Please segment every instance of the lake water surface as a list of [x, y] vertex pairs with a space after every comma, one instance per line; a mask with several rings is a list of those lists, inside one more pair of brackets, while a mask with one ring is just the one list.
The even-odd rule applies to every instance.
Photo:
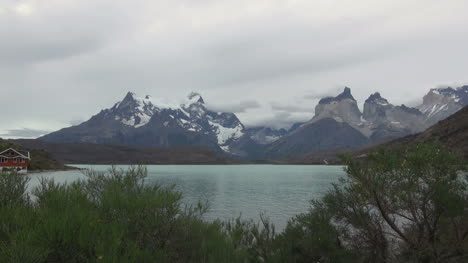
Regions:
[[[156, 183], [167, 186], [176, 184], [176, 189], [182, 192], [184, 197], [183, 202], [187, 204], [195, 204], [200, 201], [209, 203], [209, 211], [205, 216], [206, 220], [221, 219], [232, 219], [242, 214], [242, 218], [258, 220], [260, 213], [264, 213], [274, 222], [278, 230], [283, 229], [289, 219], [295, 215], [306, 212], [310, 205], [310, 200], [319, 198], [330, 189], [330, 185], [344, 175], [343, 167], [337, 166], [289, 165], [148, 165], [148, 174], [147, 183]], [[53, 178], [57, 182], [63, 183], [86, 178], [81, 171], [63, 171], [57, 172], [30, 174], [31, 179], [29, 187], [31, 188], [37, 185], [40, 177]], [[73, 165], [76, 167], [93, 169], [97, 171], [106, 171], [111, 167], [104, 165]], [[128, 166], [116, 166], [124, 169]]]

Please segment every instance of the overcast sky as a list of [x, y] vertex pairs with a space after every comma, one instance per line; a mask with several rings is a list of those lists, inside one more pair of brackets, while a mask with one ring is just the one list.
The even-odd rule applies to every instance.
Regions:
[[180, 100], [191, 91], [199, 91], [212, 109], [234, 110], [246, 126], [269, 125], [278, 127], [313, 117], [315, 104], [321, 96], [338, 94], [345, 85], [351, 87], [353, 95], [361, 104], [373, 92], [378, 91], [393, 104], [409, 103], [415, 105], [430, 88], [447, 85], [460, 85], [468, 82], [468, 0], [235, 0], [0, 0], [0, 103], [3, 108], [0, 137], [31, 137], [84, 121], [104, 108], [108, 108], [124, 97], [127, 91], [172, 100]]

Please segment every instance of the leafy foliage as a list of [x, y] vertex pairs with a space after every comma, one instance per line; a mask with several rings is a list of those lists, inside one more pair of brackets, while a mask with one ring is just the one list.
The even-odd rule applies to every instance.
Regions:
[[[201, 216], [205, 208], [201, 205], [194, 207], [183, 207], [180, 201], [182, 196], [172, 188], [164, 188], [158, 185], [148, 185], [143, 182], [147, 170], [143, 167], [134, 167], [126, 171], [114, 169], [107, 173], [88, 172], [88, 180], [76, 182], [68, 185], [60, 185], [51, 180], [43, 180], [38, 188], [32, 190], [36, 201], [28, 202], [25, 184], [27, 180], [23, 177], [13, 174], [0, 174], [1, 193], [8, 193], [0, 208], [0, 259], [6, 259], [10, 262], [222, 262], [239, 262], [240, 251], [234, 250], [220, 223], [210, 223], [202, 221]], [[7, 190], [16, 183], [15, 191]]]
[[[334, 233], [333, 237], [339, 250], [346, 249], [359, 256], [359, 262], [465, 262], [468, 258], [468, 213], [467, 170], [461, 158], [446, 151], [438, 144], [418, 145], [411, 149], [386, 150], [382, 149], [369, 155], [366, 161], [359, 161], [345, 156], [347, 177], [321, 200], [315, 203], [311, 212], [303, 216], [316, 223], [323, 219], [326, 226], [331, 229], [326, 233]], [[321, 253], [326, 258], [331, 260], [331, 256]], [[333, 244], [331, 239], [328, 244]], [[304, 222], [301, 226], [307, 226]]]

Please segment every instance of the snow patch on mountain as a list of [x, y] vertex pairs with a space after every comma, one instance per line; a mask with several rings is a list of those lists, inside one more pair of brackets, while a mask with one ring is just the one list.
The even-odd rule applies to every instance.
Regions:
[[429, 107], [426, 109], [423, 108], [423, 113], [426, 113], [429, 118], [435, 115], [440, 113], [442, 111], [446, 111], [448, 109], [448, 105], [446, 104], [436, 104], [431, 107]]
[[230, 153], [230, 147], [226, 145], [227, 146], [220, 146], [221, 149], [225, 152]]
[[238, 139], [245, 134], [243, 132], [243, 127], [239, 125], [232, 128], [225, 127], [220, 124], [215, 122], [209, 121], [210, 125], [214, 128], [215, 133], [217, 137], [218, 144], [221, 145], [225, 144], [229, 139]]

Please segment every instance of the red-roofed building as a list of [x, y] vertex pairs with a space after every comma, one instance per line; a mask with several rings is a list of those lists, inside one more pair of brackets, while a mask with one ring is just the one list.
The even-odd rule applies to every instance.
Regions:
[[0, 154], [0, 170], [8, 169], [11, 170], [15, 170], [19, 173], [27, 173], [27, 168], [30, 160], [30, 156], [29, 152], [26, 152], [18, 151], [12, 148], [11, 148], [1, 151]]

